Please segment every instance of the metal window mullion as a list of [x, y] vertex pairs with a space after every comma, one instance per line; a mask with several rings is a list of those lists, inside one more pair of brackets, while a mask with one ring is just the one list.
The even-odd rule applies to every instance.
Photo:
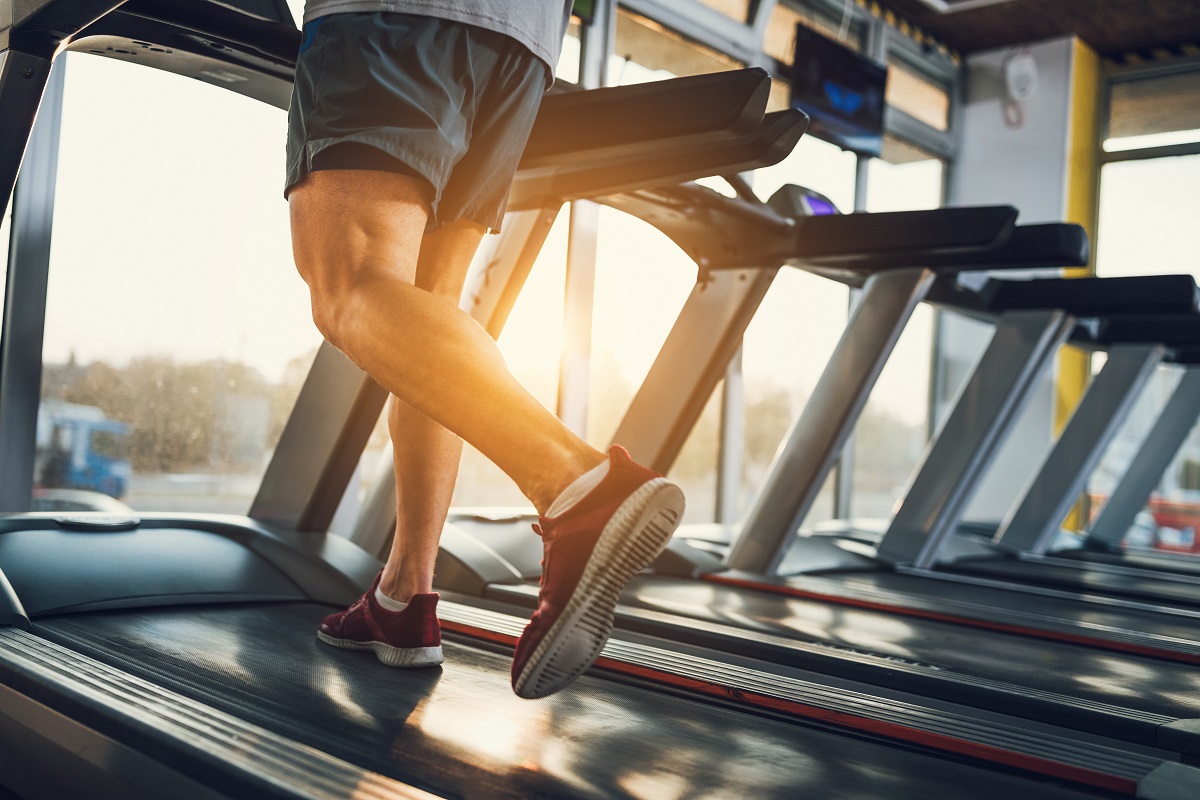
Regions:
[[0, 194], [7, 198], [15, 178], [2, 329], [0, 336], [0, 444], [0, 511], [28, 511], [31, 504], [36, 443], [36, 431], [41, 391], [44, 330], [61, 124], [65, 64], [62, 60], [51, 70], [51, 61], [15, 51], [0, 53], [0, 104], [5, 122], [0, 133]]
[[722, 524], [732, 524], [741, 517], [740, 498], [744, 456], [745, 426], [745, 398], [742, 353], [740, 346], [728, 365], [722, 385], [720, 430], [718, 447], [715, 521]]
[[557, 407], [558, 415], [567, 427], [581, 437], [586, 435], [590, 389], [592, 332], [597, 266], [597, 245], [599, 204], [588, 200], [576, 200], [571, 203], [564, 290], [564, 339], [559, 367]]
[[[841, 455], [833, 471], [834, 488], [833, 495], [833, 516], [843, 520], [852, 516], [852, 509], [855, 463], [855, 434], [852, 430], [846, 438]], [[856, 157], [856, 166], [854, 212], [865, 212], [867, 208], [867, 200], [869, 188], [870, 157], [858, 153]], [[848, 319], [852, 318], [862, 297], [862, 289], [850, 288], [847, 300]], [[876, 36], [876, 47], [879, 44]]]
[[956, 156], [956, 144], [954, 135], [948, 131], [940, 131], [897, 107], [887, 104], [884, 115], [884, 127], [887, 134], [916, 146], [942, 159], [949, 160]]

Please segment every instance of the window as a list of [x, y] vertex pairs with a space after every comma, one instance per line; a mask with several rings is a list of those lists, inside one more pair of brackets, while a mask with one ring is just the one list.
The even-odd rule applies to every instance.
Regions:
[[[742, 354], [744, 397], [744, 436], [740, 512], [745, 513], [762, 484], [778, 447], [817, 382], [843, 330], [847, 316], [848, 290], [845, 285], [792, 268], [782, 269], [744, 335]], [[755, 193], [764, 200], [785, 184], [798, 183], [827, 195], [843, 212], [853, 210], [856, 157], [818, 139], [804, 137], [790, 156], [778, 165], [756, 171], [753, 182]], [[829, 485], [815, 503], [809, 524], [829, 519], [835, 510]]]
[[591, 389], [586, 439], [597, 448], [607, 447], [632, 398], [641, 385], [696, 281], [697, 265], [667, 237], [649, 224], [614, 209], [600, 208], [596, 282], [593, 312]]
[[748, 19], [750, 3], [749, 0], [699, 0], [702, 4], [719, 12], [739, 22], [744, 22]]
[[572, 18], [565, 36], [560, 57], [555, 70], [555, 79], [575, 84], [579, 83], [579, 75], [581, 63], [581, 26], [578, 18]]
[[98, 430], [92, 432], [90, 442], [90, 451], [101, 458], [110, 459], [121, 459], [129, 457], [126, 437], [123, 431], [109, 430]]
[[625, 85], [674, 77], [709, 73], [742, 68], [741, 63], [727, 56], [684, 37], [645, 17], [620, 9], [617, 16], [614, 51], [609, 64], [609, 85]]
[[1164, 76], [1116, 81], [1111, 85], [1108, 132], [1102, 149], [1109, 152], [1164, 145], [1200, 142], [1200, 70], [1193, 70]]
[[854, 49], [861, 49], [861, 26], [849, 26], [843, 40], [840, 20], [816, 11], [810, 8], [799, 9], [781, 1], [772, 10], [763, 41], [763, 50], [765, 54], [787, 65], [791, 65], [794, 60], [796, 25], [803, 25], [836, 40], [842, 40], [844, 44]]
[[946, 131], [949, 126], [949, 93], [945, 87], [894, 59], [890, 59], [886, 99], [888, 105], [896, 107], [937, 130]]
[[[742, 360], [744, 393], [744, 439], [740, 512], [747, 511], [765, 479], [775, 454], [792, 423], [804, 407], [839, 339], [847, 318], [848, 289], [842, 284], [792, 268], [784, 268], [776, 278], [744, 336]], [[826, 486], [806, 521], [809, 525], [832, 518], [834, 514], [831, 486]]]
[[1195, 256], [1200, 240], [1194, 223], [1200, 216], [1200, 193], [1194, 189], [1200, 185], [1200, 154], [1174, 157], [1108, 163], [1102, 167], [1096, 249], [1097, 273], [1102, 276], [1177, 273], [1200, 274], [1200, 267]]
[[[1194, 255], [1200, 240], [1193, 225], [1200, 211], [1200, 196], [1193, 190], [1200, 178], [1200, 154], [1111, 161], [1102, 166], [1096, 244], [1097, 275], [1110, 276], [1182, 273], [1200, 274]], [[1102, 148], [1110, 154], [1164, 145], [1200, 143], [1200, 71], [1194, 70], [1150, 77], [1122, 77], [1111, 83], [1107, 137]], [[1174, 460], [1161, 477], [1158, 488], [1126, 539], [1126, 546], [1200, 554], [1194, 531], [1200, 522], [1200, 486], [1197, 481], [1197, 466], [1200, 462], [1200, 429], [1197, 425], [1184, 440]], [[1168, 399], [1181, 374], [1180, 367], [1160, 366], [1088, 481], [1088, 519], [1093, 519], [1121, 478]]]
[[[647, 223], [611, 209], [601, 208], [598, 227], [597, 270], [593, 316], [591, 389], [586, 439], [600, 449], [608, 445], [635, 393], [643, 381], [696, 280], [696, 264], [671, 241]], [[615, 51], [608, 67], [611, 86], [742, 68], [741, 63], [678, 34], [653, 21], [621, 9], [617, 16]], [[672, 468], [671, 476], [680, 482], [690, 497], [685, 522], [712, 521], [715, 507], [720, 397], [719, 389], [712, 397]]]
[[[285, 112], [229, 92], [170, 74], [88, 55], [69, 54], [48, 294], [40, 430], [79, 420], [113, 433], [86, 440], [83, 423], [74, 425], [79, 450], [87, 443], [97, 455], [124, 451], [111, 438], [125, 431], [128, 461], [116, 457], [104, 467], [112, 481], [93, 476], [75, 487], [102, 492], [129, 479], [124, 500], [138, 510], [179, 510], [244, 513], [248, 508], [320, 339], [311, 321], [307, 292], [292, 263], [286, 204], [282, 198], [282, 149], [286, 128]], [[144, 105], [152, 96], [156, 112], [147, 116]]]
[[[915, 310], [883, 370], [855, 430], [851, 511], [854, 517], [890, 517], [920, 459], [929, 435], [928, 428], [934, 311], [923, 304]], [[889, 136], [885, 140], [882, 159], [872, 159], [868, 167], [867, 211], [876, 212], [929, 209], [941, 206], [944, 163], [931, 155]]]
[[[1178, 452], [1161, 477], [1147, 505], [1125, 538], [1124, 546], [1146, 548], [1178, 553], [1186, 551], [1200, 556], [1200, 543], [1195, 540], [1200, 523], [1200, 424], [1195, 424], [1182, 442]], [[1166, 365], [1159, 368], [1137, 400], [1090, 477], [1087, 486], [1085, 518], [1090, 524], [1102, 510], [1105, 502], [1122, 479], [1178, 383], [1182, 373], [1180, 367]], [[1099, 355], [1094, 369], [1098, 370], [1104, 359]]]

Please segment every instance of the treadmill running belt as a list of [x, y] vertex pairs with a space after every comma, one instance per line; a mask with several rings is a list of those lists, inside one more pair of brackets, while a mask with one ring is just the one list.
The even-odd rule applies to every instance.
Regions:
[[34, 624], [36, 634], [365, 768], [438, 793], [469, 797], [721, 797], [922, 798], [948, 796], [966, 785], [977, 798], [1081, 798], [1095, 795], [857, 738], [749, 714], [588, 675], [549, 701], [525, 701], [513, 696], [508, 684], [509, 656], [447, 641], [445, 668], [408, 671], [385, 668], [369, 653], [336, 650], [317, 642], [315, 626], [328, 609], [313, 603], [109, 612], [45, 619]]

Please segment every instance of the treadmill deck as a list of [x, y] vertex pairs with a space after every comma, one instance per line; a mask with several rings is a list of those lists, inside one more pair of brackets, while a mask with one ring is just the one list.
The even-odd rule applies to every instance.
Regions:
[[447, 640], [444, 667], [409, 671], [385, 668], [369, 653], [337, 650], [320, 644], [313, 631], [328, 607], [307, 603], [280, 604], [106, 612], [44, 619], [35, 623], [36, 634], [354, 764], [442, 795], [469, 797], [721, 797], [922, 798], [952, 796], [968, 785], [979, 798], [1071, 798], [1097, 795], [858, 738], [759, 716], [589, 675], [561, 694], [540, 702], [515, 698], [508, 685], [509, 655]]

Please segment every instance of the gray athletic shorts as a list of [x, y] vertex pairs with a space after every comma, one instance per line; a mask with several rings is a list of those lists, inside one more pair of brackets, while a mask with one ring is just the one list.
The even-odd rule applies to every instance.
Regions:
[[397, 13], [339, 13], [313, 20], [305, 26], [289, 113], [285, 194], [311, 171], [326, 169], [370, 169], [404, 173], [422, 180], [431, 211], [428, 229], [466, 218], [495, 231], [500, 228], [510, 186], [547, 84], [548, 71], [543, 63], [520, 43], [501, 34], [457, 22]]

